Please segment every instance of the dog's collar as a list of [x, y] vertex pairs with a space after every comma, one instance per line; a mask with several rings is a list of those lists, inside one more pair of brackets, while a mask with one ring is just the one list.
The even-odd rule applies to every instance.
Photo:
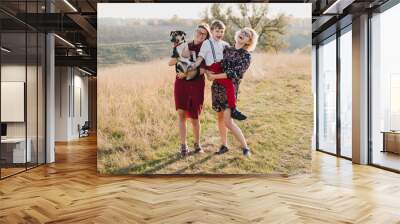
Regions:
[[178, 44], [175, 44], [174, 47], [177, 47], [182, 44], [186, 42], [184, 41]]

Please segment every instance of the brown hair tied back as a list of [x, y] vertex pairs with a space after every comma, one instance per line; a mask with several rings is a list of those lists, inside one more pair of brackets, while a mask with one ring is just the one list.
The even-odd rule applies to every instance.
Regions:
[[210, 28], [208, 24], [206, 23], [202, 23], [198, 25], [198, 28], [201, 28], [206, 30], [207, 31], [207, 35], [206, 39], [209, 39], [210, 35], [211, 31], [210, 33]]

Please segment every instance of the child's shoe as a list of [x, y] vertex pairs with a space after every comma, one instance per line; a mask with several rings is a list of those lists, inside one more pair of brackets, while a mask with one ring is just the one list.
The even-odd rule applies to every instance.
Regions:
[[231, 111], [231, 116], [232, 118], [240, 121], [248, 119], [247, 118], [247, 116], [246, 116], [239, 111], [235, 108], [232, 108]]

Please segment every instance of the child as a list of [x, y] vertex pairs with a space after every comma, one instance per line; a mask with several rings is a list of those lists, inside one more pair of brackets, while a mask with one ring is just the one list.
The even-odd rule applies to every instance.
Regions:
[[[206, 65], [206, 69], [214, 73], [223, 73], [222, 69], [223, 51], [225, 47], [230, 45], [228, 43], [222, 40], [224, 35], [225, 29], [225, 25], [220, 20], [214, 20], [211, 25], [211, 36], [208, 40], [204, 41], [202, 45], [198, 56], [199, 56], [195, 63], [191, 65], [191, 69], [197, 68], [201, 63], [204, 59]], [[225, 87], [228, 105], [231, 110], [231, 117], [238, 120], [244, 120], [248, 118], [236, 109], [236, 105], [235, 88], [231, 80], [227, 78], [225, 79], [218, 79], [214, 81], [218, 83]]]

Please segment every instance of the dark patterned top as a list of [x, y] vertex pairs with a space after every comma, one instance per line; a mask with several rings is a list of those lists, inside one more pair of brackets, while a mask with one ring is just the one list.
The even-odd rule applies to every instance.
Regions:
[[[242, 78], [244, 74], [249, 67], [250, 66], [251, 56], [249, 52], [242, 48], [238, 49], [234, 47], [226, 47], [224, 50], [224, 57], [223, 61], [222, 66], [224, 73], [226, 73], [228, 78], [231, 79], [235, 87], [235, 94], [237, 99], [237, 94], [239, 89], [239, 85]], [[225, 87], [220, 84], [213, 82], [211, 87], [212, 95], [212, 106], [215, 111], [219, 112], [224, 110], [228, 108], [228, 104], [225, 89]]]

